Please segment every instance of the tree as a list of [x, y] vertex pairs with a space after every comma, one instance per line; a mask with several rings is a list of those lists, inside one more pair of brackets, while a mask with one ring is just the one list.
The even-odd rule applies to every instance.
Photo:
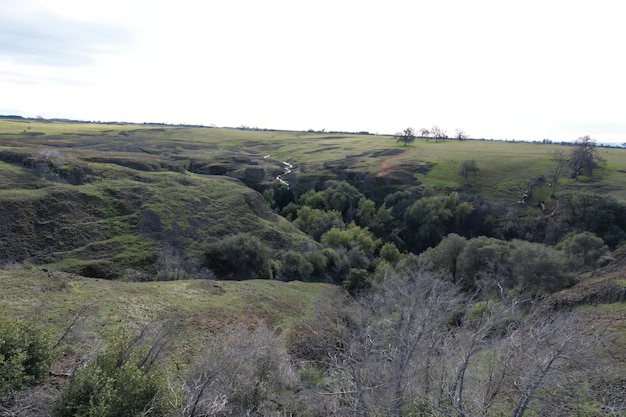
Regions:
[[459, 168], [459, 175], [463, 177], [467, 185], [469, 186], [471, 185], [469, 181], [470, 174], [476, 175], [479, 170], [475, 160], [464, 160], [461, 164]]
[[401, 142], [405, 147], [408, 143], [409, 144], [414, 142], [416, 137], [414, 129], [410, 127], [408, 127], [401, 132], [399, 132], [395, 133], [394, 137], [396, 140], [396, 142]]
[[458, 141], [467, 140], [469, 137], [464, 130], [456, 128], [456, 139], [460, 140]]
[[432, 262], [434, 267], [448, 275], [453, 283], [456, 283], [458, 263], [461, 254], [467, 242], [466, 238], [454, 233], [450, 233], [435, 247], [429, 249], [419, 256], [421, 260], [427, 262]]
[[221, 279], [244, 279], [271, 278], [272, 274], [270, 266], [270, 250], [263, 244], [259, 238], [253, 235], [245, 233], [240, 233], [225, 238], [222, 240], [209, 245], [206, 252], [203, 257], [203, 265], [209, 268]]
[[227, 329], [225, 340], [206, 343], [202, 348], [203, 353], [183, 376], [182, 399], [180, 413], [182, 417], [222, 416], [299, 415], [297, 411], [288, 407], [292, 404], [280, 397], [289, 393], [287, 388], [294, 383], [293, 372], [285, 350], [281, 347], [273, 330], [268, 328], [260, 322], [254, 330], [241, 327]]
[[550, 153], [554, 162], [554, 165], [550, 173], [551, 185], [550, 183], [552, 189], [551, 194], [551, 198], [556, 198], [556, 195], [559, 184], [559, 181], [564, 170], [568, 163], [568, 161], [563, 150], [555, 150]]
[[448, 138], [447, 132], [443, 130], [436, 125], [434, 125], [430, 130], [431, 135], [435, 140], [437, 142], [442, 141]]
[[420, 137], [424, 138], [428, 141], [429, 138], [431, 133], [429, 129], [425, 128], [421, 128], [420, 131]]
[[589, 232], [584, 232], [580, 233], [572, 233], [567, 235], [559, 245], [563, 250], [568, 259], [571, 268], [578, 271], [582, 268], [588, 267], [591, 268], [595, 267], [601, 258], [607, 254], [609, 250], [602, 239], [594, 234]]
[[588, 136], [578, 137], [575, 143], [575, 147], [571, 150], [569, 162], [570, 174], [571, 178], [576, 178], [582, 174], [592, 178], [593, 174], [593, 171], [598, 165], [606, 162], [603, 158], [598, 155], [595, 140]]
[[405, 226], [404, 235], [404, 241], [414, 249], [419, 251], [431, 246], [438, 244], [442, 237], [446, 235], [447, 229], [448, 221], [454, 217], [453, 210], [449, 207], [444, 206], [446, 201], [437, 196], [425, 197], [414, 202], [405, 212], [403, 217]]

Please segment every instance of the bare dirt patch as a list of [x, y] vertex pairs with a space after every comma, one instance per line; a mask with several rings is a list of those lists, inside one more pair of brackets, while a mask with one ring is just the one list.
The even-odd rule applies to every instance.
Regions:
[[376, 177], [383, 177], [389, 175], [393, 171], [397, 169], [392, 166], [392, 162], [397, 159], [401, 158], [409, 154], [414, 150], [411, 148], [409, 148], [400, 153], [390, 157], [384, 160], [380, 163], [378, 172]]

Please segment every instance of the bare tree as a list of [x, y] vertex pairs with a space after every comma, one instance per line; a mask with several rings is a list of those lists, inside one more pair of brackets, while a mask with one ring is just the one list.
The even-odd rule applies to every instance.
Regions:
[[581, 332], [573, 316], [566, 314], [546, 315], [528, 311], [528, 306], [502, 292], [499, 300], [480, 301], [458, 291], [457, 287], [425, 272], [415, 272], [401, 275], [388, 274], [374, 291], [356, 302], [341, 323], [339, 348], [331, 356], [330, 367], [333, 373], [333, 388], [329, 394], [341, 397], [337, 414], [365, 416], [380, 415], [399, 416], [413, 413], [459, 417], [489, 415], [496, 409], [509, 411], [512, 417], [519, 417], [532, 407], [541, 407], [546, 410], [558, 408], [576, 401], [577, 390], [573, 388], [568, 397], [556, 399], [549, 395], [553, 388], [577, 375], [578, 359], [591, 363], [591, 342], [596, 336]]
[[429, 138], [431, 133], [429, 129], [425, 128], [421, 128], [419, 134], [420, 132], [420, 137], [421, 137], [427, 140], [427, 142]]
[[455, 136], [459, 141], [466, 140], [469, 138], [469, 137], [465, 131], [461, 129], [457, 128], [456, 131], [456, 136]]
[[357, 310], [352, 313], [353, 319], [344, 324], [342, 348], [334, 355], [335, 368], [340, 370], [338, 381], [343, 381], [339, 390], [345, 397], [343, 403], [352, 404], [354, 413], [362, 416], [379, 415], [401, 416], [411, 402], [424, 396], [424, 392], [416, 381], [421, 381], [425, 385], [435, 385], [432, 371], [433, 361], [429, 358], [441, 341], [445, 324], [453, 317], [460, 298], [452, 285], [423, 272], [404, 276], [387, 275], [376, 291], [359, 300]]
[[534, 401], [543, 402], [548, 398], [539, 396], [538, 392], [541, 387], [550, 383], [557, 384], [559, 380], [563, 376], [580, 369], [590, 362], [593, 350], [589, 349], [597, 339], [596, 335], [585, 335], [582, 331], [575, 315], [568, 313], [558, 313], [553, 316], [538, 315], [532, 314], [525, 319], [518, 328], [509, 335], [507, 339], [509, 349], [512, 354], [510, 360], [505, 365], [511, 378], [512, 386], [517, 392], [517, 399], [511, 413], [512, 417], [522, 417]]
[[571, 150], [569, 161], [570, 177], [575, 178], [582, 174], [592, 178], [593, 175], [593, 171], [598, 165], [607, 162], [603, 158], [599, 156], [597, 152], [596, 141], [588, 136], [578, 137], [575, 143], [575, 147]]
[[435, 140], [437, 142], [442, 141], [448, 138], [447, 132], [436, 125], [434, 125], [430, 130], [431, 135]]
[[563, 150], [553, 150], [550, 154], [554, 162], [554, 164], [550, 173], [550, 178], [551, 182], [550, 185], [552, 190], [551, 195], [552, 198], [556, 198], [560, 179], [562, 175], [564, 170], [568, 163], [568, 161]]
[[396, 142], [401, 142], [405, 147], [406, 145], [414, 142], [416, 137], [414, 129], [410, 127], [408, 127], [401, 132], [399, 132], [395, 133], [394, 137], [396, 140]]
[[230, 329], [225, 340], [205, 345], [203, 355], [183, 379], [183, 396], [180, 414], [185, 417], [245, 415], [267, 415], [271, 409], [281, 408], [281, 402], [276, 396], [283, 384], [293, 383], [293, 374], [285, 352], [272, 330], [260, 323], [254, 330], [241, 327]]

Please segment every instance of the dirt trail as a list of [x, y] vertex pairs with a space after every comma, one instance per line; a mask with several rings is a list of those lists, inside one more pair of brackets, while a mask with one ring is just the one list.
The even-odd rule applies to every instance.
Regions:
[[391, 162], [407, 155], [413, 151], [413, 148], [408, 148], [401, 153], [393, 156], [385, 160], [380, 163], [378, 172], [376, 177], [381, 177], [387, 175], [395, 168], [391, 167]]

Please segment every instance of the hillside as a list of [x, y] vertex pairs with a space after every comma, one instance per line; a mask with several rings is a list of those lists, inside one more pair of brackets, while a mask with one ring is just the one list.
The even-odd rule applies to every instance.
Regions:
[[[409, 191], [419, 196], [425, 186], [446, 193], [456, 190], [516, 209], [516, 203], [531, 180], [535, 183], [526, 214], [537, 215], [539, 201], [545, 201], [552, 208], [547, 177], [551, 169], [550, 151], [563, 147], [555, 145], [477, 141], [417, 142], [407, 149], [386, 136], [297, 132], [261, 131], [196, 127], [81, 123], [19, 119], [1, 119], [0, 130], [0, 258], [3, 262], [25, 262], [94, 277], [120, 278], [136, 270], [156, 273], [154, 266], [165, 247], [175, 246], [184, 259], [199, 258], [210, 243], [236, 233], [253, 233], [272, 249], [299, 248], [310, 239], [274, 212], [259, 193], [272, 190], [271, 203], [281, 208], [308, 190], [319, 189], [328, 179], [347, 180], [379, 205], [392, 192]], [[626, 184], [626, 150], [600, 147], [599, 151], [607, 164], [598, 168], [594, 177], [578, 181], [562, 180], [561, 190], [593, 190], [623, 201]], [[469, 187], [458, 174], [459, 163], [471, 157], [477, 161], [479, 171]], [[288, 173], [285, 163], [292, 164]]]
[[[145, 124], [87, 123], [2, 118], [0, 122], [0, 324], [0, 359], [0, 415], [49, 416], [54, 404], [63, 404], [52, 415], [74, 417], [84, 405], [104, 416], [119, 416], [113, 405], [147, 415], [301, 415], [305, 416], [404, 415], [444, 416], [455, 415], [571, 415], [617, 415], [624, 412], [626, 256], [626, 150], [592, 147], [590, 151], [600, 165], [554, 176], [558, 157], [574, 159], [571, 145], [477, 141], [416, 141], [405, 146], [389, 136], [317, 132], [290, 132]], [[45, 343], [58, 344], [54, 363], [25, 383], [10, 378], [30, 370], [19, 361], [46, 351]], [[459, 169], [468, 161], [472, 172], [462, 176]], [[48, 343], [27, 332], [42, 332]], [[19, 350], [40, 343], [40, 349]]]
[[3, 290], [0, 296], [0, 317], [14, 319], [45, 318], [46, 324], [56, 337], [60, 338], [68, 327], [76, 320], [62, 346], [77, 355], [85, 355], [107, 342], [108, 338], [121, 328], [133, 332], [149, 322], [164, 328], [168, 333], [178, 357], [184, 358], [185, 349], [191, 349], [186, 356], [204, 341], [221, 336], [231, 327], [265, 325], [285, 335], [297, 324], [307, 321], [335, 305], [340, 305], [345, 294], [339, 287], [321, 283], [283, 282], [267, 280], [230, 281], [192, 280], [140, 283], [134, 283], [88, 278], [62, 272], [48, 273], [36, 270], [0, 270], [0, 280]]

